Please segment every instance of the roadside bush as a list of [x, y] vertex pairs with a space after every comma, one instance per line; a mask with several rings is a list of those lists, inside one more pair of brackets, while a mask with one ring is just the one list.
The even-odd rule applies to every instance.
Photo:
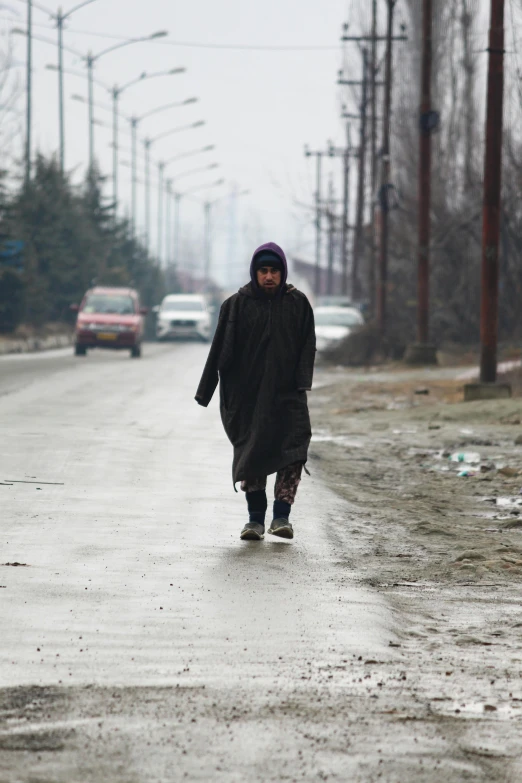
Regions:
[[334, 347], [323, 352], [323, 358], [329, 363], [344, 366], [349, 366], [353, 367], [370, 365], [388, 359], [400, 360], [406, 351], [406, 342], [398, 331], [395, 334], [392, 328], [385, 339], [383, 339], [375, 322], [370, 322], [352, 331], [347, 337]]
[[11, 270], [6, 270], [0, 273], [0, 332], [12, 333], [21, 322], [24, 314], [24, 285], [19, 274]]

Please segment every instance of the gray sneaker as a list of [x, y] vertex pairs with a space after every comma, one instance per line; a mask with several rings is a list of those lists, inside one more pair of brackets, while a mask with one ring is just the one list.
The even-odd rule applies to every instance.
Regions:
[[293, 529], [291, 524], [287, 518], [280, 518], [273, 520], [270, 527], [268, 531], [269, 534], [277, 536], [288, 539], [293, 539], [294, 535]]
[[245, 540], [258, 541], [263, 539], [265, 532], [265, 528], [263, 524], [256, 522], [248, 522], [244, 527], [240, 535], [240, 539]]

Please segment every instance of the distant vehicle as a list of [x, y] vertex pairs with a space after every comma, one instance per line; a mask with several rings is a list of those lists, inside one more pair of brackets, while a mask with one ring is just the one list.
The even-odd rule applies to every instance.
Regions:
[[208, 343], [211, 336], [213, 307], [209, 307], [205, 296], [198, 294], [172, 294], [165, 297], [160, 305], [152, 309], [157, 313], [156, 336], [159, 341], [174, 338], [196, 338]]
[[353, 307], [339, 306], [328, 306], [326, 307], [317, 307], [314, 312], [317, 350], [322, 351], [333, 346], [349, 335], [354, 329], [364, 324], [364, 320], [359, 310]]
[[78, 314], [75, 331], [75, 355], [84, 356], [89, 348], [129, 349], [133, 358], [141, 357], [141, 348], [144, 331], [144, 317], [149, 310], [140, 306], [138, 291], [130, 288], [95, 287], [87, 291], [80, 305], [74, 304], [70, 308]]

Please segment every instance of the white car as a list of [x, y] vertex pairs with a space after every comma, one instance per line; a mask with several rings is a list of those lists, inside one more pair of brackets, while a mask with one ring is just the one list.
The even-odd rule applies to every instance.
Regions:
[[157, 313], [156, 334], [157, 340], [165, 340], [171, 338], [196, 338], [206, 342], [210, 340], [212, 324], [212, 310], [209, 306], [205, 297], [197, 294], [172, 294], [166, 296], [159, 307], [153, 309]]
[[332, 347], [350, 334], [354, 329], [363, 325], [365, 320], [358, 309], [351, 307], [326, 306], [322, 307], [317, 307], [314, 312], [317, 350], [321, 351]]

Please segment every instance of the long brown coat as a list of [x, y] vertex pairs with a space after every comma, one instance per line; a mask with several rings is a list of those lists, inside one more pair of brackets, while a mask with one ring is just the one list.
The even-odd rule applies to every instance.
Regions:
[[311, 433], [306, 391], [311, 389], [315, 356], [315, 335], [313, 311], [305, 295], [286, 284], [278, 297], [268, 297], [258, 293], [250, 283], [223, 303], [216, 332], [196, 395], [199, 405], [208, 405], [220, 380], [220, 412], [225, 431], [234, 448], [233, 469], [233, 483], [271, 474], [292, 463], [306, 462]]

